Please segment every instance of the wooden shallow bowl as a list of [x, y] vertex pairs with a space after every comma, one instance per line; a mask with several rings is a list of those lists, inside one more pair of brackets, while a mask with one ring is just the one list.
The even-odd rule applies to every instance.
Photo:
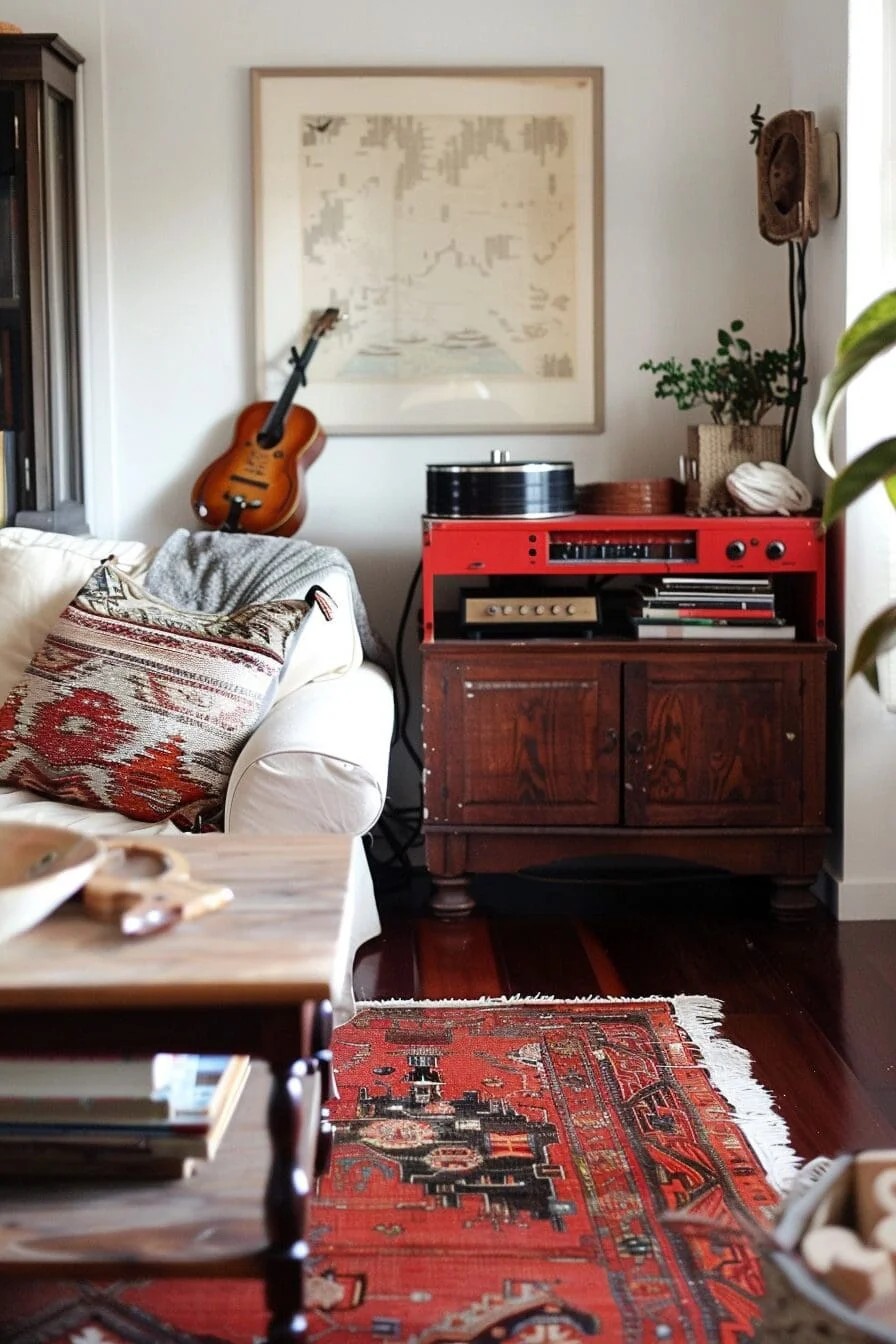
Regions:
[[679, 513], [683, 507], [683, 486], [673, 478], [589, 483], [576, 488], [577, 512], [589, 514], [627, 514], [634, 515]]
[[83, 886], [106, 855], [102, 842], [62, 827], [31, 825], [3, 821], [0, 825], [0, 944], [35, 926]]

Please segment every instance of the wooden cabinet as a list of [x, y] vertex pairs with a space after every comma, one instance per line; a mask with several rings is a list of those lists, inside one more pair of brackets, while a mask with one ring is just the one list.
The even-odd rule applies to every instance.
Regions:
[[525, 650], [490, 645], [446, 644], [424, 650], [423, 691], [426, 768], [425, 806], [428, 823], [466, 826], [615, 825], [619, 819], [621, 663], [609, 657], [582, 658], [576, 649], [553, 649], [548, 657], [527, 656]]
[[3, 448], [0, 523], [15, 522], [73, 532], [85, 529], [79, 372], [76, 212], [75, 116], [79, 54], [55, 34], [0, 34], [0, 414]]
[[[775, 879], [780, 908], [808, 906], [825, 849], [826, 638], [824, 544], [816, 518], [573, 515], [552, 520], [424, 518], [421, 621], [425, 850], [434, 885], [433, 908], [446, 916], [470, 910], [469, 875], [484, 872], [510, 872], [560, 859], [678, 861]], [[732, 638], [637, 638], [629, 617], [613, 620], [612, 590], [621, 584], [627, 613], [633, 586], [661, 575], [682, 579], [722, 577], [774, 593], [773, 611], [787, 626], [787, 638], [764, 639], [746, 629]], [[579, 610], [584, 587], [599, 617], [588, 629], [563, 627], [563, 617]], [[459, 638], [467, 611], [476, 611], [467, 631], [476, 638]], [[514, 629], [525, 612], [526, 638]]]
[[821, 778], [821, 761], [816, 753], [823, 736], [823, 655], [792, 653], [790, 657], [747, 651], [721, 658], [710, 654], [684, 656], [672, 648], [659, 656], [629, 660], [625, 668], [625, 709], [623, 726], [623, 819], [626, 824], [646, 826], [795, 827], [822, 823], [823, 800], [816, 788]]
[[825, 646], [737, 644], [737, 650], [669, 644], [647, 650], [634, 641], [437, 641], [423, 645], [424, 823], [427, 863], [435, 883], [434, 909], [448, 915], [470, 909], [469, 873], [513, 870], [558, 858], [651, 855], [775, 877], [782, 887], [806, 887], [818, 876], [824, 845]]

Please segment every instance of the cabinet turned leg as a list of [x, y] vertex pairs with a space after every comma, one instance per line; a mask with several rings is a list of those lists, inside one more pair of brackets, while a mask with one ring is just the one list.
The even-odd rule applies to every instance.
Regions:
[[471, 893], [468, 874], [450, 877], [432, 876], [433, 888], [429, 903], [433, 914], [440, 918], [451, 919], [467, 917], [475, 907], [475, 901]]
[[814, 876], [807, 878], [785, 878], [779, 877], [775, 879], [775, 890], [771, 898], [770, 907], [773, 913], [781, 920], [805, 918], [818, 907], [819, 903], [811, 889]]

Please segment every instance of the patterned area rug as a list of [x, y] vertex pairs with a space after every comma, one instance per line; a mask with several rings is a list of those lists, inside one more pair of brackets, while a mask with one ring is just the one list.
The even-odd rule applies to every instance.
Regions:
[[[738, 1344], [756, 1333], [762, 1287], [761, 1265], [741, 1222], [768, 1215], [798, 1166], [771, 1100], [752, 1078], [748, 1055], [720, 1036], [720, 1004], [691, 996], [665, 1000], [514, 1001], [366, 1006], [336, 1033], [335, 1054], [340, 1090], [333, 1164], [317, 1195], [312, 1222], [311, 1339], [316, 1344], [365, 1344], [379, 1340], [416, 1344], [633, 1344], [638, 1341]], [[0, 1342], [9, 1344], [242, 1344], [264, 1337], [265, 1314], [259, 1284], [158, 1282], [138, 1285], [0, 1285]], [[667, 1219], [686, 1210], [692, 1222]]]

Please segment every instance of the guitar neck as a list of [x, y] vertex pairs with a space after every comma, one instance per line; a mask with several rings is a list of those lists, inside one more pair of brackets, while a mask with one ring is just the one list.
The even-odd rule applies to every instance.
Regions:
[[278, 400], [272, 407], [257, 437], [262, 447], [273, 447], [282, 438], [285, 418], [299, 385], [306, 385], [305, 370], [318, 345], [321, 336], [331, 327], [338, 317], [338, 309], [332, 308], [327, 310], [315, 327], [307, 341], [300, 356], [293, 346], [291, 350], [291, 359], [293, 370]]
[[260, 444], [264, 447], [273, 447], [282, 437], [285, 418], [300, 382], [304, 382], [302, 361], [296, 356], [294, 369], [278, 400], [272, 407], [257, 437]]

